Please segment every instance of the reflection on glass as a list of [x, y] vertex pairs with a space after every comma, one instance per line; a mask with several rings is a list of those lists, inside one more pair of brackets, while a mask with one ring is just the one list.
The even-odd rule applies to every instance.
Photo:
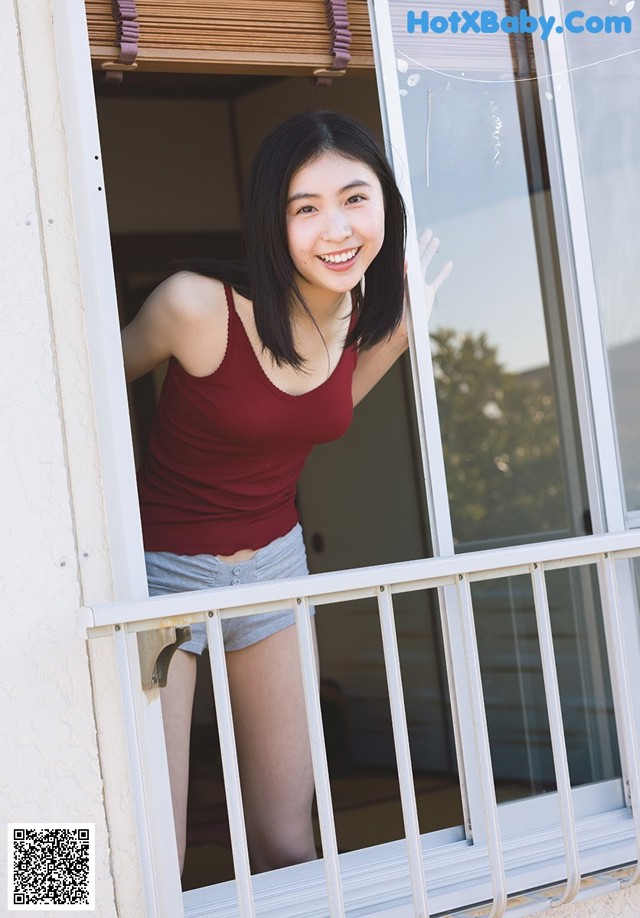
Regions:
[[[549, 281], [542, 277], [538, 236], [548, 231], [539, 219], [548, 207], [541, 139], [525, 122], [536, 114], [531, 82], [517, 83], [508, 35], [456, 35], [402, 34], [400, 16], [397, 56], [414, 204], [419, 230], [432, 226], [441, 239], [441, 257], [454, 261], [454, 271], [440, 293], [430, 321], [454, 532], [460, 550], [476, 540], [513, 538], [560, 531], [567, 536], [571, 528], [563, 480], [562, 458], [546, 331], [546, 311], [559, 304], [544, 301]], [[471, 70], [468, 56], [472, 51], [479, 63]], [[532, 72], [528, 53], [520, 65]], [[456, 37], [466, 40], [466, 47], [456, 48]], [[439, 40], [448, 37], [448, 47], [443, 50]], [[550, 275], [555, 266], [544, 265]]]
[[[532, 591], [529, 576], [517, 577], [474, 584], [472, 592], [477, 624], [478, 639], [497, 796], [499, 801], [556, 790], [555, 777]], [[616, 777], [620, 770], [607, 663], [602, 651], [603, 641], [601, 618], [590, 571], [575, 570], [551, 572], [546, 576], [571, 783], [576, 786]]]
[[459, 334], [453, 329], [439, 329], [432, 334], [433, 354], [454, 532], [469, 548], [489, 537], [502, 538], [515, 534], [528, 534], [535, 539], [538, 532], [567, 531], [567, 516], [563, 496], [564, 489], [559, 454], [559, 441], [549, 368], [545, 366], [519, 373], [508, 373], [498, 359], [497, 349], [489, 344], [486, 334]]
[[[640, 286], [640, 265], [636, 243], [640, 217], [640, 45], [637, 10], [621, 2], [607, 8], [607, 13], [626, 16], [633, 25], [631, 32], [567, 35], [571, 84], [575, 105], [582, 174], [593, 263], [602, 324], [607, 344], [611, 383], [627, 509], [640, 511], [640, 409], [638, 367], [640, 360], [640, 310], [637, 305]], [[589, 0], [582, 5], [586, 14], [602, 15], [602, 5]]]
[[[371, 598], [322, 606], [317, 622], [322, 676], [321, 701], [338, 845], [343, 852], [402, 839], [405, 835], [399, 786], [398, 769], [377, 601]], [[442, 637], [435, 589], [395, 594], [393, 604], [420, 832], [427, 833], [463, 823], [460, 783], [456, 771], [450, 706], [447, 696], [447, 679], [442, 650]], [[329, 656], [323, 655], [323, 640], [328, 632], [340, 637]]]
[[[408, 32], [407, 13], [412, 5], [401, 0], [390, 3], [399, 87], [417, 232], [431, 227], [441, 241], [439, 258], [453, 261], [453, 272], [440, 291], [429, 322], [453, 532], [458, 552], [583, 533], [588, 515], [572, 388], [540, 105], [551, 105], [556, 84], [538, 86], [531, 43], [523, 36]], [[475, 584], [473, 598], [495, 772], [500, 799], [539, 794], [555, 786], [531, 587], [526, 577]], [[578, 785], [619, 775], [610, 690], [597, 592], [589, 574], [573, 572], [551, 577], [549, 590], [572, 782]], [[453, 5], [447, 0], [431, 0], [429, 14], [448, 16]], [[510, 13], [506, 2], [487, 0], [481, 7], [494, 8], [500, 17]]]

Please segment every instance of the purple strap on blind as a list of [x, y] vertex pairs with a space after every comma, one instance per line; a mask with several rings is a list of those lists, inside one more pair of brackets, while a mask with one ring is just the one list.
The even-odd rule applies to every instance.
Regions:
[[330, 68], [313, 71], [318, 86], [330, 86], [332, 82], [332, 75], [343, 75], [351, 58], [349, 52], [352, 34], [349, 27], [349, 18], [347, 4], [347, 0], [325, 0], [329, 28], [332, 34], [332, 45], [331, 52], [334, 56], [334, 60]]
[[[105, 72], [105, 80], [112, 82], [122, 82], [124, 69], [133, 69], [138, 51], [139, 29], [137, 20], [138, 14], [135, 0], [112, 0], [112, 12], [116, 25], [116, 37], [115, 44], [120, 47], [120, 56], [117, 62], [109, 63]], [[123, 65], [122, 69], [118, 69], [117, 64]]]

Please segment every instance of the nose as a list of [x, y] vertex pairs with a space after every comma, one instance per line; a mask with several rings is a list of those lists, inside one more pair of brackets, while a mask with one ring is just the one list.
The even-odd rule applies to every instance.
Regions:
[[327, 220], [322, 237], [327, 241], [334, 242], [341, 242], [348, 238], [352, 235], [352, 229], [348, 223], [347, 216], [340, 210], [336, 210], [327, 215]]

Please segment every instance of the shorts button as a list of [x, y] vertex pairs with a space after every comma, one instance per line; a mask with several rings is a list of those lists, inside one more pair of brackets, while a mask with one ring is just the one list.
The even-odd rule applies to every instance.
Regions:
[[240, 568], [238, 567], [234, 567], [233, 570], [233, 574], [237, 576], [238, 575], [240, 574]]
[[232, 583], [232, 585], [236, 585], [240, 584], [240, 580], [236, 578], [235, 578], [231, 581]]

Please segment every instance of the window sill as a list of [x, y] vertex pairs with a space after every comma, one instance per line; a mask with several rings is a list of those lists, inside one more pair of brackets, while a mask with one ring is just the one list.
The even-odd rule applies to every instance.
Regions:
[[[340, 856], [346, 912], [350, 917], [409, 918], [413, 915], [405, 842], [399, 841], [344, 854]], [[431, 913], [450, 912], [488, 901], [491, 896], [487, 848], [462, 839], [451, 841], [461, 830], [447, 830], [421, 838]], [[532, 831], [527, 826], [525, 831], [502, 840], [509, 895], [522, 899], [509, 906], [510, 918], [540, 913], [548, 909], [552, 896], [562, 895], [565, 872], [562, 840], [559, 826]], [[253, 879], [256, 910], [260, 915], [282, 918], [325, 918], [330, 913], [321, 860], [259, 875]], [[633, 823], [628, 808], [576, 820], [583, 875], [611, 871], [636, 859]], [[183, 893], [185, 918], [235, 918], [239, 915], [234, 882], [232, 881]], [[608, 872], [601, 876], [591, 876], [584, 879], [576, 901], [618, 890], [624, 875]], [[523, 894], [527, 889], [542, 891]], [[556, 889], [541, 890], [554, 884]]]

